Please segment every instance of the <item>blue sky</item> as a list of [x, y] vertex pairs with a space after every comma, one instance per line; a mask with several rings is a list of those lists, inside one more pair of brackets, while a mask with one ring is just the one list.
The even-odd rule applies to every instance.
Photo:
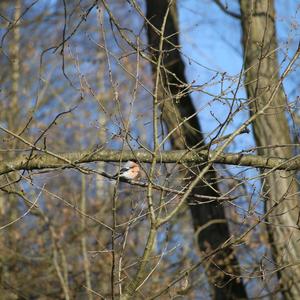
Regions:
[[[192, 0], [188, 1], [178, 1], [178, 8], [180, 20], [180, 25], [182, 50], [186, 57], [192, 58], [195, 62], [186, 60], [186, 74], [189, 82], [195, 80], [197, 84], [202, 84], [217, 73], [209, 70], [210, 69], [221, 72], [226, 72], [226, 75], [233, 78], [238, 75], [241, 70], [242, 64], [241, 28], [239, 20], [227, 15], [219, 9], [219, 7], [210, 0], [196, 1], [198, 0]], [[281, 59], [288, 48], [289, 55], [295, 51], [299, 38], [299, 19], [300, 1], [290, 0], [275, 0], [277, 16], [277, 31], [279, 43], [281, 48], [278, 54]], [[227, 108], [219, 103], [216, 103], [200, 112], [199, 116], [203, 131], [207, 134], [216, 127], [218, 123], [210, 113], [212, 110], [215, 117], [221, 121], [225, 119]], [[241, 150], [240, 146], [241, 144], [243, 149], [254, 145], [252, 134], [239, 137], [229, 150]], [[248, 112], [245, 110], [237, 115], [228, 128], [227, 133], [231, 132], [244, 122], [248, 117]], [[193, 98], [194, 102], [198, 109], [212, 99], [208, 96], [201, 93], [194, 93]], [[291, 94], [297, 84], [294, 80], [290, 80], [296, 75], [291, 75], [291, 79], [284, 83], [287, 94], [293, 102], [295, 95]], [[229, 10], [239, 13], [239, 8], [238, 1], [221, 1], [227, 3]], [[216, 83], [208, 88], [209, 92], [218, 95], [220, 92], [220, 84]], [[237, 95], [238, 97], [245, 98], [245, 92], [242, 86]], [[215, 82], [221, 77], [217, 77]]]

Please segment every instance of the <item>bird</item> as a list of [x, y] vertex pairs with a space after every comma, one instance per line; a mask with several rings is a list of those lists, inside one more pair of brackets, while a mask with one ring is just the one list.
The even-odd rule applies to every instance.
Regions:
[[116, 172], [116, 174], [112, 177], [115, 179], [120, 178], [118, 179], [132, 180], [136, 178], [139, 174], [140, 173], [140, 169], [139, 165], [132, 161], [127, 161], [117, 174]]

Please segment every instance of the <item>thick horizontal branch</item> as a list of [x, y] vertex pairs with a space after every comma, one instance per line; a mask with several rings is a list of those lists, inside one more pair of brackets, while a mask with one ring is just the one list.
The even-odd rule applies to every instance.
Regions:
[[[24, 155], [11, 160], [0, 162], [0, 174], [3, 174], [18, 170], [28, 170], [55, 168], [74, 168], [80, 164], [100, 161], [109, 162], [114, 162], [131, 160], [148, 163], [152, 161], [152, 153], [143, 150], [133, 151], [125, 150], [121, 151], [117, 150], [95, 150], [56, 154], [34, 152], [29, 159], [29, 155]], [[216, 163], [259, 168], [286, 170], [300, 170], [300, 157], [296, 156], [290, 159], [244, 154], [225, 153], [218, 156], [213, 162]], [[159, 153], [159, 161], [162, 163], [189, 163], [200, 164], [208, 161], [208, 156], [212, 157], [214, 151], [203, 150], [196, 152], [182, 150], [180, 151], [167, 151]]]

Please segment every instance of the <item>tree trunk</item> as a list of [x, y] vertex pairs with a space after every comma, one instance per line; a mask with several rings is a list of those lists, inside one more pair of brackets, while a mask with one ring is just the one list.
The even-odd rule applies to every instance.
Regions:
[[[157, 62], [161, 55], [162, 62], [161, 66], [158, 70], [156, 62], [152, 64], [152, 70], [154, 78], [159, 74], [159, 84], [158, 99], [161, 105], [163, 119], [167, 127], [169, 132], [174, 131], [171, 136], [171, 141], [173, 149], [189, 149], [193, 147], [203, 145], [203, 137], [196, 111], [188, 91], [186, 91], [186, 80], [184, 72], [185, 68], [179, 52], [178, 20], [177, 18], [176, 1], [173, 1], [168, 14], [169, 0], [147, 0], [147, 19], [153, 26], [148, 24], [147, 29], [149, 46], [153, 61]], [[219, 246], [229, 238], [230, 234], [223, 207], [214, 203], [210, 203], [197, 205], [195, 199], [188, 200], [194, 203], [190, 207], [199, 248], [202, 252], [207, 252]], [[240, 274], [237, 259], [234, 253], [233, 249], [228, 249], [213, 258], [209, 265], [206, 265], [207, 275], [211, 287], [213, 299], [241, 299], [246, 298], [246, 293], [242, 281], [239, 277]], [[195, 188], [194, 193], [210, 196], [218, 196], [217, 187], [215, 183], [216, 175], [212, 168], [205, 179], [210, 185], [202, 182]], [[161, 39], [161, 31], [166, 14], [168, 13], [163, 33], [164, 39], [162, 51], [159, 51]], [[190, 176], [193, 177], [200, 171], [196, 168], [191, 166]], [[180, 123], [186, 118], [186, 122]], [[203, 202], [206, 200], [202, 199], [199, 201]], [[202, 226], [209, 223], [209, 226]]]
[[[275, 17], [274, 5], [272, 0], [251, 1], [247, 0], [240, 0], [242, 20], [244, 54], [245, 84], [251, 114], [254, 114], [269, 101], [276, 85], [280, 81], [279, 68], [276, 53], [278, 46], [276, 40]], [[300, 260], [300, 245], [299, 240], [300, 236], [298, 227], [299, 207], [298, 187], [293, 172], [283, 171], [273, 171], [262, 179], [263, 193], [266, 211], [275, 204], [280, 202], [274, 213], [268, 217], [268, 230], [276, 268], [281, 268], [278, 272], [285, 299], [300, 299], [300, 266], [282, 268], [288, 264], [292, 264]], [[293, 154], [291, 147], [276, 147], [275, 145], [292, 144], [285, 112], [287, 101], [282, 85], [278, 90], [270, 107], [266, 110], [264, 115], [259, 116], [253, 123], [254, 134], [257, 146], [275, 146], [266, 148], [259, 148], [257, 153], [271, 157], [291, 158]]]
[[[9, 55], [11, 66], [9, 71], [10, 79], [10, 102], [1, 119], [6, 121], [8, 128], [14, 132], [16, 132], [19, 125], [19, 92], [20, 70], [20, 21], [18, 21], [21, 15], [21, 0], [13, 0], [14, 11], [13, 20], [18, 23], [11, 30], [12, 39], [9, 45]], [[18, 215], [17, 198], [14, 194], [7, 194], [7, 200], [1, 190], [0, 197], [0, 214], [2, 222], [6, 223], [17, 218]], [[17, 296], [15, 293], [6, 288], [6, 286], [12, 283], [9, 273], [10, 273], [9, 269], [10, 265], [15, 265], [16, 259], [13, 255], [10, 261], [6, 259], [0, 262], [0, 293], [4, 299], [12, 299]], [[0, 247], [1, 257], [5, 250], [5, 247], [9, 247], [12, 253], [15, 251], [16, 247], [14, 228], [9, 228], [9, 230], [0, 232], [0, 242], [3, 248]], [[11, 150], [0, 155], [0, 160], [13, 158], [15, 154], [14, 149], [17, 148], [18, 142], [7, 135], [7, 141], [4, 147], [6, 147]], [[13, 182], [16, 178], [16, 173], [10, 173], [5, 179], [0, 181], [0, 186], [5, 185], [9, 182]], [[12, 8], [9, 2], [4, 3], [1, 6], [6, 9]], [[8, 190], [15, 190], [17, 185], [15, 184], [11, 184]]]

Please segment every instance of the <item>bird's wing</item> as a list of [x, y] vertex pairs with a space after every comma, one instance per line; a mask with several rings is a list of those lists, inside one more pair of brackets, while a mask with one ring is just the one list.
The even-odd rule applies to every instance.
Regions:
[[121, 174], [129, 170], [131, 168], [127, 167], [122, 167], [119, 172]]

